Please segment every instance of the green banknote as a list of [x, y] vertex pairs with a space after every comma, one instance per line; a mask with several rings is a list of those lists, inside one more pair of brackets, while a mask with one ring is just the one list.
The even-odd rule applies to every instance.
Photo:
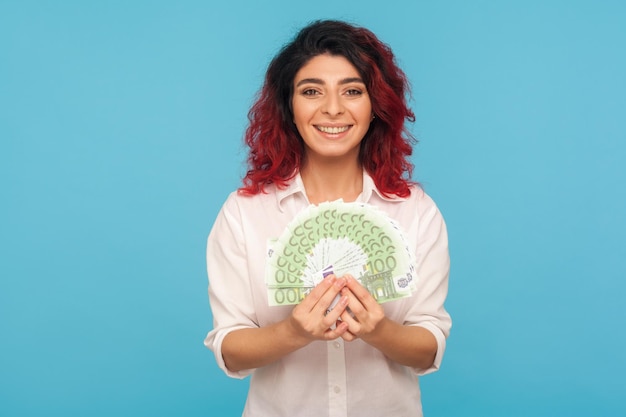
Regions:
[[298, 304], [326, 275], [333, 274], [340, 276], [349, 274], [358, 279], [379, 303], [391, 301], [410, 296], [416, 287], [415, 262], [407, 240], [397, 223], [382, 211], [368, 204], [335, 201], [309, 206], [298, 214], [279, 237], [269, 242], [266, 260], [265, 279], [268, 290], [268, 303], [273, 306]]

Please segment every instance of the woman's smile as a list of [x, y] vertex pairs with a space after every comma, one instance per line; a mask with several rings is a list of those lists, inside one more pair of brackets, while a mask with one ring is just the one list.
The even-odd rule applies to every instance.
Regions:
[[351, 127], [350, 125], [338, 126], [333, 126], [315, 125], [315, 126], [319, 131], [327, 134], [336, 135], [346, 132]]

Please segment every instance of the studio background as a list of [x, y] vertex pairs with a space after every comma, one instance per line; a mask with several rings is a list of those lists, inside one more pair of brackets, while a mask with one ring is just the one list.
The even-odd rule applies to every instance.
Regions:
[[626, 337], [625, 333], [626, 177], [626, 3], [621, 1], [385, 1], [356, 0], [304, 2], [284, 1], [0, 1], [0, 416], [239, 416], [249, 382], [226, 378], [202, 342], [211, 325], [204, 254], [206, 239], [219, 208], [245, 172], [242, 138], [247, 113], [270, 59], [299, 28], [317, 18], [340, 18], [368, 27], [393, 48], [413, 87], [412, 106], [418, 118], [411, 128], [420, 141], [414, 153], [415, 177], [440, 206], [448, 225], [452, 263], [448, 306], [454, 324], [441, 371], [421, 379], [426, 416], [625, 416]]

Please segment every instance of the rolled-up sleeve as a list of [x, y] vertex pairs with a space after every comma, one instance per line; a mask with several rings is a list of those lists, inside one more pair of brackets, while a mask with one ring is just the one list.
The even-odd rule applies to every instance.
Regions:
[[436, 356], [432, 366], [427, 369], [413, 369], [419, 376], [439, 370], [446, 347], [446, 340], [449, 335], [452, 323], [450, 316], [444, 306], [448, 291], [448, 286], [450, 266], [447, 231], [444, 220], [438, 208], [429, 196], [422, 193], [418, 202], [416, 260], [418, 281], [415, 299], [410, 308], [406, 318], [405, 324], [419, 326], [428, 330], [436, 337], [438, 347]]
[[232, 194], [222, 208], [216, 219], [208, 238], [206, 259], [209, 282], [208, 290], [209, 300], [213, 316], [213, 328], [207, 335], [204, 341], [205, 346], [213, 351], [218, 365], [228, 376], [235, 378], [243, 378], [250, 374], [252, 370], [233, 372], [226, 367], [222, 354], [222, 344], [226, 335], [236, 329], [258, 327], [251, 291], [246, 254], [246, 249], [240, 211], [235, 198]]

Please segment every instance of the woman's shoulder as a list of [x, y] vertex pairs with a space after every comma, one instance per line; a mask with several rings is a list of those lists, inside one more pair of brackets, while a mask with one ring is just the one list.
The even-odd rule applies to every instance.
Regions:
[[389, 195], [391, 196], [384, 196], [380, 193], [378, 193], [381, 198], [391, 203], [397, 203], [418, 204], [429, 204], [433, 203], [433, 200], [419, 183], [414, 183], [409, 185], [409, 194], [405, 196]]
[[418, 184], [413, 184], [410, 188], [410, 195], [406, 200], [417, 207], [418, 212], [422, 212], [432, 210], [438, 211], [437, 205], [433, 198], [426, 192], [422, 185]]
[[413, 184], [409, 187], [410, 191], [410, 199], [413, 199], [417, 201], [421, 201], [428, 202], [433, 201], [432, 199], [420, 183], [416, 183], [414, 184]]

